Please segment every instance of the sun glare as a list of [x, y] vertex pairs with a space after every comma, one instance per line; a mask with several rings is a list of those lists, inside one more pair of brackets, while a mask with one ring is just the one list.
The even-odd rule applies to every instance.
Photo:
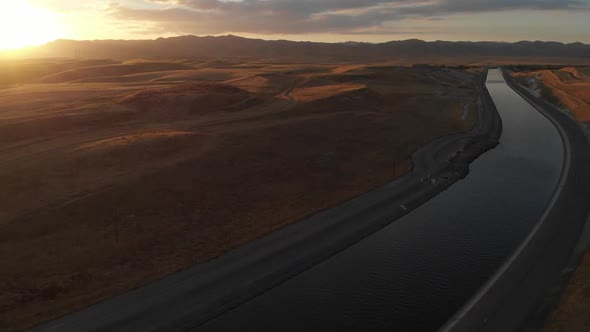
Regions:
[[3, 1], [0, 5], [0, 50], [8, 50], [42, 44], [59, 38], [62, 33], [62, 27], [57, 14], [32, 6], [25, 0], [9, 0]]

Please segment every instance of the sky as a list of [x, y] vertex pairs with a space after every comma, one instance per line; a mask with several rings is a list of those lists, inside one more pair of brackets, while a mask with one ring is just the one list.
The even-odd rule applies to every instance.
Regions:
[[426, 40], [514, 41], [535, 40], [590, 43], [590, 0], [397, 0], [391, 1], [369, 0], [104, 0], [92, 1], [70, 0], [1, 0], [0, 5], [0, 50], [40, 44], [57, 39], [149, 39], [182, 35], [216, 35], [233, 34], [253, 38], [321, 41], [331, 42], [350, 41], [378, 42], [416, 38]]

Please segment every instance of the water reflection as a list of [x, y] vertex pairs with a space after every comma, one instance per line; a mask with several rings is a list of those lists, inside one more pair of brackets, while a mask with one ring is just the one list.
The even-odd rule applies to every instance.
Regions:
[[391, 330], [411, 326], [413, 331], [434, 331], [446, 321], [477, 289], [518, 245], [541, 215], [552, 194], [560, 173], [563, 161], [563, 146], [557, 130], [542, 116], [505, 84], [499, 71], [492, 70], [487, 85], [503, 119], [504, 129], [500, 145], [474, 162], [469, 176], [410, 214], [364, 240], [283, 284], [206, 324], [197, 330], [208, 331], [269, 330], [286, 331], [321, 330], [347, 331], [370, 330]]

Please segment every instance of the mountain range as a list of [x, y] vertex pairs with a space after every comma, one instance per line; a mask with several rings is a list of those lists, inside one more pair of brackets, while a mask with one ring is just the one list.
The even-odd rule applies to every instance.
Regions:
[[437, 57], [530, 57], [590, 59], [590, 45], [579, 43], [566, 44], [557, 42], [525, 41], [512, 43], [502, 42], [456, 42], [438, 41], [428, 42], [416, 39], [378, 43], [362, 43], [354, 42], [336, 43], [298, 42], [282, 40], [271, 41], [267, 40], [245, 38], [231, 35], [214, 37], [181, 36], [151, 40], [101, 40], [87, 41], [59, 40], [27, 49], [25, 54], [29, 57], [60, 57], [105, 58], [124, 60], [141, 58], [148, 59], [192, 58], [224, 58], [231, 57], [281, 59], [312, 59], [354, 61], [401, 59], [429, 59]]

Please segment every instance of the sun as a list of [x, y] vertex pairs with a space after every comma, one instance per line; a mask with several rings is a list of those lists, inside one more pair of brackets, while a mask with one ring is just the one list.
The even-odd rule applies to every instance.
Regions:
[[39, 45], [59, 38], [62, 34], [62, 25], [57, 14], [32, 6], [25, 0], [5, 0], [0, 3], [0, 50], [5, 50], [16, 49], [28, 46]]

